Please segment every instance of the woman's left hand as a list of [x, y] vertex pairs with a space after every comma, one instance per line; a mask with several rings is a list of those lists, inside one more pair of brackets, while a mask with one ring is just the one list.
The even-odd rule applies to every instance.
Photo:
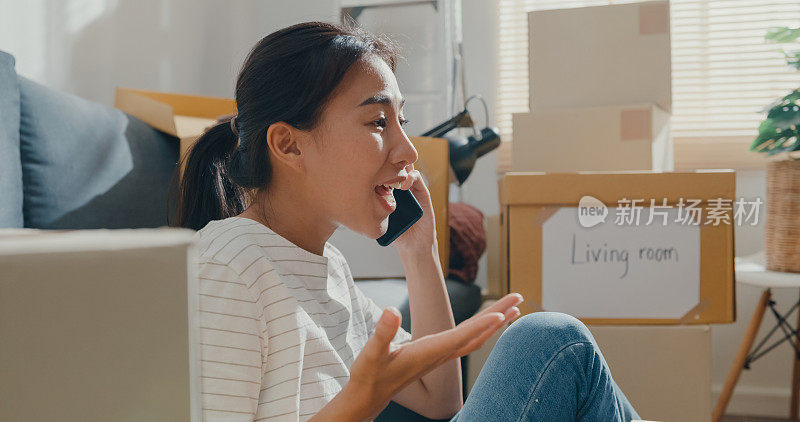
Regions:
[[408, 190], [412, 193], [419, 203], [423, 211], [423, 216], [405, 232], [395, 240], [394, 243], [400, 253], [419, 251], [430, 251], [435, 244], [436, 240], [436, 235], [435, 218], [429, 191], [423, 179], [421, 174], [412, 164], [406, 167], [409, 177], [403, 182], [401, 182], [401, 189]]

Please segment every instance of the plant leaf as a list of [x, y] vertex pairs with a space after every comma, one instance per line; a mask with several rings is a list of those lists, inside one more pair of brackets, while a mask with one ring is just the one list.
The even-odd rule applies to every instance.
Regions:
[[792, 52], [783, 51], [787, 61], [788, 65], [797, 69], [800, 70], [800, 50], [790, 51]]
[[790, 129], [795, 131], [800, 125], [800, 89], [796, 89], [784, 97], [768, 111], [767, 118], [772, 121], [773, 126], [782, 130]]
[[777, 139], [780, 138], [780, 130], [774, 126], [771, 119], [766, 119], [759, 125], [759, 134], [750, 146], [749, 150], [751, 151], [762, 152]]
[[773, 42], [780, 43], [785, 43], [792, 42], [800, 38], [800, 28], [778, 27], [774, 27], [776, 28], [771, 28], [765, 36], [765, 39]]

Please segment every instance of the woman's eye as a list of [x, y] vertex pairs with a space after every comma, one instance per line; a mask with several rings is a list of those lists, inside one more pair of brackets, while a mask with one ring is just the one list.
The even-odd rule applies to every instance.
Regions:
[[[371, 122], [374, 124], [379, 127], [385, 127], [386, 125], [386, 118], [381, 118]], [[401, 126], [407, 125], [408, 121], [409, 120], [403, 119], [401, 117], [400, 122]]]

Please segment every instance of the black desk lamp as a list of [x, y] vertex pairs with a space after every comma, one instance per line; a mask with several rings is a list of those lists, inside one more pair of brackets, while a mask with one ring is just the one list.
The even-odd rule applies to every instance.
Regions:
[[[499, 131], [496, 127], [487, 126], [481, 130], [479, 138], [477, 131], [466, 107], [470, 100], [478, 97], [483, 103], [488, 122], [488, 109], [485, 102], [481, 96], [475, 94], [465, 102], [465, 109], [453, 117], [421, 135], [433, 137], [443, 137], [449, 141], [449, 157], [450, 165], [460, 186], [471, 173], [477, 159], [498, 147], [501, 142]], [[467, 137], [458, 135], [443, 136], [448, 132], [457, 127], [473, 127], [473, 135]]]

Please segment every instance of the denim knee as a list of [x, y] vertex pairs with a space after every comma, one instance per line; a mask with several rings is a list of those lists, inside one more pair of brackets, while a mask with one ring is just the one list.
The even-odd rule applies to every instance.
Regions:
[[501, 337], [520, 337], [528, 339], [536, 339], [559, 343], [562, 345], [584, 342], [589, 343], [594, 343], [592, 335], [586, 326], [578, 319], [570, 315], [558, 312], [535, 312], [521, 317], [512, 323], [508, 327]]

